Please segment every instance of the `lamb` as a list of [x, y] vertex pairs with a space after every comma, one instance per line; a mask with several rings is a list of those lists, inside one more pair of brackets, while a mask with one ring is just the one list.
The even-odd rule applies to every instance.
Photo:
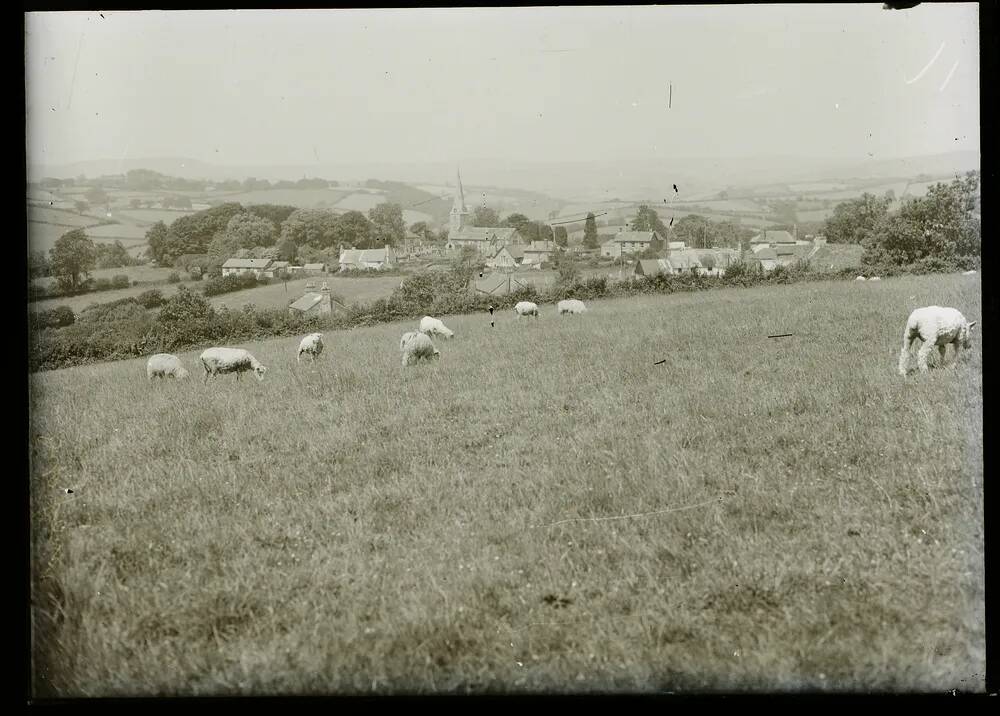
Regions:
[[305, 336], [300, 343], [297, 355], [297, 362], [301, 362], [301, 357], [304, 353], [310, 355], [313, 361], [322, 353], [324, 346], [322, 339], [323, 334], [317, 332]]
[[235, 373], [238, 381], [242, 372], [252, 370], [259, 381], [262, 381], [267, 368], [245, 349], [237, 349], [225, 347], [214, 347], [206, 350], [199, 356], [205, 371], [204, 383], [208, 383], [208, 377], [226, 373]]
[[867, 280], [872, 281], [881, 281], [880, 277], [876, 276], [869, 279]]
[[435, 348], [431, 339], [425, 334], [421, 332], [408, 332], [401, 337], [400, 346], [400, 350], [402, 354], [402, 365], [405, 367], [417, 362], [421, 359], [434, 360], [438, 360], [440, 355], [439, 351]]
[[902, 349], [900, 355], [898, 369], [900, 376], [906, 376], [908, 357], [913, 344], [918, 337], [924, 342], [918, 352], [918, 367], [921, 372], [928, 371], [927, 360], [932, 349], [937, 345], [942, 363], [945, 357], [946, 347], [950, 342], [954, 347], [954, 357], [957, 362], [961, 348], [971, 348], [971, 332], [977, 321], [968, 322], [960, 312], [953, 308], [934, 306], [929, 306], [916, 309], [909, 315], [904, 332]]
[[581, 315], [587, 311], [586, 307], [582, 301], [572, 299], [564, 300], [558, 302], [557, 306], [558, 314], [561, 315], [567, 314], [574, 315]]
[[519, 318], [523, 316], [534, 315], [537, 319], [539, 316], [539, 310], [537, 304], [531, 302], [523, 301], [516, 304], [513, 309]]
[[977, 272], [974, 270], [970, 270], [963, 272], [962, 276], [963, 275], [968, 276], [975, 275]]
[[147, 362], [146, 367], [147, 380], [151, 380], [155, 377], [165, 378], [170, 377], [177, 379], [186, 379], [190, 373], [186, 370], [178, 357], [173, 354], [161, 354], [152, 355]]
[[857, 276], [855, 280], [856, 281], [866, 281], [867, 279], [863, 276]]
[[429, 316], [426, 316], [421, 319], [419, 326], [419, 331], [429, 336], [440, 335], [445, 338], [450, 339], [454, 336], [454, 332], [446, 327], [444, 323], [440, 320]]

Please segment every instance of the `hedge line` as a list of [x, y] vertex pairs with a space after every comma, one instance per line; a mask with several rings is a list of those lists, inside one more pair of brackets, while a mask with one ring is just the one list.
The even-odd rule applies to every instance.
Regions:
[[[296, 335], [319, 330], [339, 330], [435, 315], [485, 312], [490, 305], [502, 311], [525, 299], [545, 305], [569, 298], [591, 300], [740, 286], [747, 287], [824, 280], [850, 280], [859, 274], [887, 276], [979, 269], [980, 257], [960, 257], [949, 262], [931, 258], [908, 266], [852, 268], [832, 271], [814, 271], [805, 263], [763, 272], [741, 263], [730, 267], [724, 277], [713, 277], [688, 274], [645, 276], [615, 283], [602, 276], [539, 289], [531, 285], [503, 296], [469, 292], [469, 271], [429, 271], [407, 277], [390, 297], [362, 305], [355, 304], [327, 316], [306, 318], [283, 309], [259, 309], [248, 305], [239, 310], [211, 307], [203, 297], [183, 288], [166, 302], [151, 294], [88, 307], [70, 326], [65, 316], [36, 320], [29, 351], [29, 371], [47, 370], [95, 362], [134, 358], [158, 352], [174, 352], [201, 347]], [[162, 302], [159, 316], [153, 310]]]

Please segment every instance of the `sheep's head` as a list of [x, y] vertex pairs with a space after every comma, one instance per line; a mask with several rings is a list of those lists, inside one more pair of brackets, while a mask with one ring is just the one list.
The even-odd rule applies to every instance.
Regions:
[[453, 331], [449, 329], [445, 329], [444, 333], [442, 334], [448, 339], [450, 339], [454, 337], [454, 333]]
[[175, 377], [178, 379], [184, 379], [189, 377], [189, 372], [185, 368], [181, 367], [175, 372]]
[[433, 360], [438, 360], [440, 357], [440, 352], [438, 349], [434, 349], [432, 356]]
[[966, 325], [962, 333], [961, 341], [964, 348], [971, 348], [971, 339], [974, 326], [977, 324], [977, 321], [972, 321]]
[[265, 366], [258, 362], [254, 364], [253, 370], [255, 375], [259, 381], [262, 381], [267, 370]]

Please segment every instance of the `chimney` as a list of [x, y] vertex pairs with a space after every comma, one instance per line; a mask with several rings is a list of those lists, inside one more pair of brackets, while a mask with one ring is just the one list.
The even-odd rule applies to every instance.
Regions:
[[319, 314], [328, 314], [332, 312], [332, 297], [327, 282], [323, 281], [321, 288], [322, 299], [320, 303], [319, 310]]

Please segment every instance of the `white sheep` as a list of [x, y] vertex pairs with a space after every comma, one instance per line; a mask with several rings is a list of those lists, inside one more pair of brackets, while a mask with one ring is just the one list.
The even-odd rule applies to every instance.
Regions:
[[863, 276], [857, 276], [855, 280], [856, 281], [866, 281], [867, 279]]
[[582, 301], [574, 299], [570, 299], [568, 300], [563, 300], [558, 302], [557, 306], [558, 314], [561, 315], [567, 314], [574, 315], [581, 315], [587, 311], [585, 304]]
[[165, 378], [170, 377], [177, 379], [184, 379], [189, 376], [189, 372], [184, 368], [182, 363], [178, 357], [173, 354], [161, 354], [152, 355], [148, 360], [146, 366], [146, 372], [148, 380], [152, 380], [155, 377]]
[[950, 342], [954, 347], [954, 357], [957, 362], [961, 348], [971, 348], [971, 332], [977, 321], [968, 322], [960, 312], [953, 308], [934, 306], [928, 306], [913, 310], [909, 316], [904, 330], [903, 343], [898, 366], [899, 374], [903, 376], [907, 374], [908, 357], [912, 346], [916, 339], [920, 338], [924, 343], [919, 349], [917, 358], [919, 370], [925, 373], [928, 369], [927, 360], [932, 349], [937, 345], [942, 363], [945, 357], [946, 347]]
[[962, 276], [963, 275], [969, 276], [977, 274], [976, 270], [969, 270], [964, 272], [963, 272]]
[[242, 372], [252, 370], [259, 381], [262, 381], [267, 368], [245, 349], [237, 349], [225, 347], [214, 347], [206, 350], [199, 356], [205, 371], [204, 383], [207, 383], [208, 377], [226, 373], [235, 373], [238, 381]]
[[402, 354], [402, 365], [405, 367], [417, 362], [421, 359], [434, 360], [438, 360], [440, 356], [439, 350], [435, 348], [431, 339], [425, 334], [421, 332], [408, 332], [401, 337], [400, 346], [400, 350]]
[[869, 279], [867, 280], [872, 281], [881, 281], [880, 277], [876, 276], [877, 277], [872, 277]]
[[430, 336], [440, 335], [448, 339], [454, 337], [454, 332], [446, 327], [444, 323], [440, 320], [429, 316], [426, 316], [421, 319], [419, 326], [419, 331]]
[[297, 354], [297, 362], [301, 362], [301, 356], [304, 354], [309, 354], [313, 361], [322, 353], [324, 346], [322, 338], [323, 334], [318, 332], [307, 335], [303, 338], [300, 343]]
[[539, 310], [537, 304], [531, 302], [523, 301], [516, 304], [513, 309], [519, 318], [523, 316], [534, 315], [537, 319], [539, 316]]

